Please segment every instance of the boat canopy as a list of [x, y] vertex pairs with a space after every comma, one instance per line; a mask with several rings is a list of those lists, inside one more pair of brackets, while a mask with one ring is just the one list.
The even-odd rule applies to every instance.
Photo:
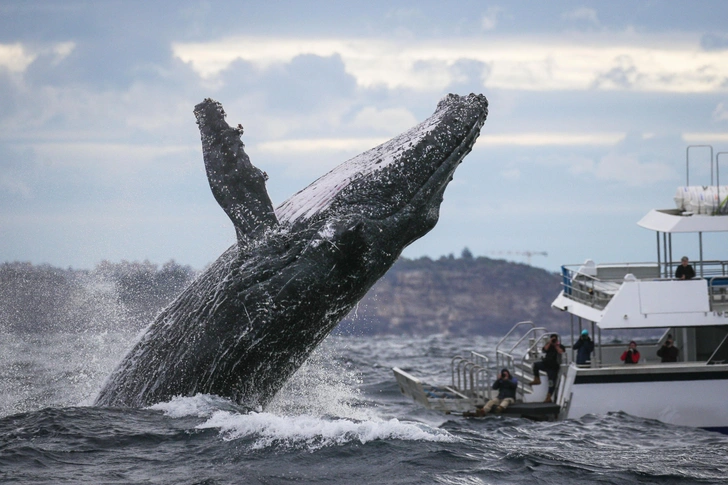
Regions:
[[670, 233], [728, 232], [728, 216], [724, 215], [687, 215], [675, 209], [669, 209], [665, 210], [652, 210], [639, 221], [638, 225], [644, 228], [657, 232]]

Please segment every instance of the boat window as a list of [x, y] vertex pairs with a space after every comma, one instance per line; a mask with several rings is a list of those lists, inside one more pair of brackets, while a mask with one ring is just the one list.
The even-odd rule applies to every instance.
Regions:
[[716, 350], [709, 360], [707, 364], [722, 364], [728, 362], [728, 333], [723, 339], [721, 343]]

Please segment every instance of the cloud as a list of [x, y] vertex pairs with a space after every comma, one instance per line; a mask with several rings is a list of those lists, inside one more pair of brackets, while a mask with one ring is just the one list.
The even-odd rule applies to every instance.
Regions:
[[638, 71], [633, 61], [629, 56], [623, 55], [616, 58], [613, 63], [614, 67], [603, 73], [598, 73], [593, 83], [593, 88], [612, 89], [619, 89], [621, 88], [628, 89], [636, 86], [643, 77]]
[[13, 44], [0, 44], [0, 67], [6, 68], [12, 72], [22, 72], [32, 63], [36, 56], [28, 52], [24, 46], [20, 43], [15, 43]]
[[689, 132], [682, 134], [682, 139], [687, 143], [721, 143], [728, 142], [728, 133], [722, 132]]
[[481, 61], [469, 59], [459, 59], [451, 65], [447, 67], [451, 76], [451, 86], [483, 86], [489, 76], [491, 69], [490, 65]]
[[676, 35], [664, 38], [657, 35], [626, 33], [605, 39], [601, 34], [580, 34], [566, 40], [554, 37], [532, 40], [527, 37], [504, 37], [497, 40], [477, 38], [459, 38], [413, 41], [404, 39], [362, 38], [331, 38], [233, 37], [214, 41], [190, 43], [177, 42], [172, 45], [173, 54], [188, 64], [204, 79], [214, 78], [235, 60], [242, 59], [261, 71], [291, 63], [298, 56], [310, 55], [326, 58], [336, 56], [357, 86], [365, 88], [383, 87], [389, 89], [405, 88], [420, 91], [440, 91], [462, 80], [463, 61], [488, 66], [483, 87], [534, 91], [607, 89], [652, 92], [719, 92], [725, 90], [728, 68], [721, 52], [708, 52], [700, 49], [696, 38]]
[[500, 172], [502, 177], [507, 180], [517, 180], [520, 178], [521, 174], [520, 170], [517, 168], [512, 168], [508, 169], [505, 169]]
[[706, 34], [701, 37], [700, 44], [703, 49], [707, 51], [719, 51], [728, 49], [728, 34], [719, 34], [709, 33], [711, 34]]
[[306, 152], [310, 153], [329, 152], [352, 152], [359, 153], [370, 149], [388, 140], [389, 138], [321, 138], [317, 139], [291, 139], [270, 141], [261, 143], [252, 148], [260, 153], [269, 154], [297, 154]]
[[359, 129], [380, 131], [384, 130], [388, 133], [397, 132], [403, 132], [411, 127], [416, 125], [419, 121], [410, 111], [404, 108], [392, 108], [378, 109], [372, 106], [368, 106], [357, 112], [350, 126]]
[[493, 30], [496, 28], [498, 21], [498, 17], [502, 10], [501, 8], [497, 7], [489, 7], [486, 11], [482, 18], [481, 22], [481, 26], [483, 30], [488, 31]]
[[478, 141], [479, 145], [531, 146], [580, 146], [587, 145], [591, 146], [608, 145], [615, 145], [625, 138], [625, 133], [552, 133], [544, 132], [542, 133], [527, 133], [489, 134], [481, 135]]
[[715, 121], [724, 121], [728, 120], [728, 108], [726, 107], [724, 102], [720, 102], [716, 107], [712, 114], [712, 119]]
[[32, 194], [31, 188], [27, 184], [25, 181], [16, 179], [8, 174], [2, 174], [0, 177], [0, 192], [3, 192], [12, 196], [18, 196], [24, 199], [30, 198]]
[[674, 178], [676, 175], [675, 170], [670, 166], [664, 163], [656, 162], [641, 162], [638, 156], [633, 154], [608, 154], [600, 159], [599, 162], [592, 167], [594, 175], [603, 180], [618, 182], [633, 187], [650, 185]]
[[589, 8], [585, 7], [581, 7], [576, 9], [562, 14], [562, 18], [567, 20], [574, 21], [584, 21], [597, 27], [600, 23], [598, 17], [596, 10]]

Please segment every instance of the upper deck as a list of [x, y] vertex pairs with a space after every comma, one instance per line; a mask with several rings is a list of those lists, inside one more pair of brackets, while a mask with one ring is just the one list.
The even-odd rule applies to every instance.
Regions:
[[[709, 186], [679, 187], [675, 196], [676, 209], [652, 210], [638, 222], [639, 226], [656, 232], [657, 239], [657, 263], [623, 263], [598, 265], [588, 259], [584, 264], [562, 266], [562, 292], [551, 305], [596, 323], [601, 328], [648, 328], [680, 326], [728, 325], [728, 260], [703, 260], [703, 233], [728, 232], [728, 197], [723, 197], [728, 191], [728, 186]], [[674, 279], [675, 270], [680, 263], [672, 258], [672, 234], [694, 233], [699, 235], [699, 258], [691, 263], [696, 273], [696, 278], [688, 281]]]
[[598, 265], [590, 261], [580, 265], [562, 265], [562, 292], [552, 304], [552, 306], [597, 323], [601, 329], [616, 328], [653, 328], [677, 326], [703, 326], [728, 324], [728, 261], [701, 261], [698, 277], [689, 281], [676, 280], [664, 274], [671, 275], [673, 271], [663, 272], [658, 264], [640, 263], [627, 263]]

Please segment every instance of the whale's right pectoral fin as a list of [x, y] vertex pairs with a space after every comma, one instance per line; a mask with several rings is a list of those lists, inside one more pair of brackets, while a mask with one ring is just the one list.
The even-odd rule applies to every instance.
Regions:
[[268, 229], [277, 226], [278, 222], [265, 185], [268, 176], [253, 165], [244, 150], [244, 146], [241, 140], [242, 127], [234, 128], [230, 127], [225, 120], [225, 113], [220, 103], [208, 98], [196, 106], [194, 111], [201, 134], [203, 157], [210, 186], [214, 196], [220, 205], [230, 218], [235, 226], [239, 245], [243, 246], [249, 241], [258, 237]]

